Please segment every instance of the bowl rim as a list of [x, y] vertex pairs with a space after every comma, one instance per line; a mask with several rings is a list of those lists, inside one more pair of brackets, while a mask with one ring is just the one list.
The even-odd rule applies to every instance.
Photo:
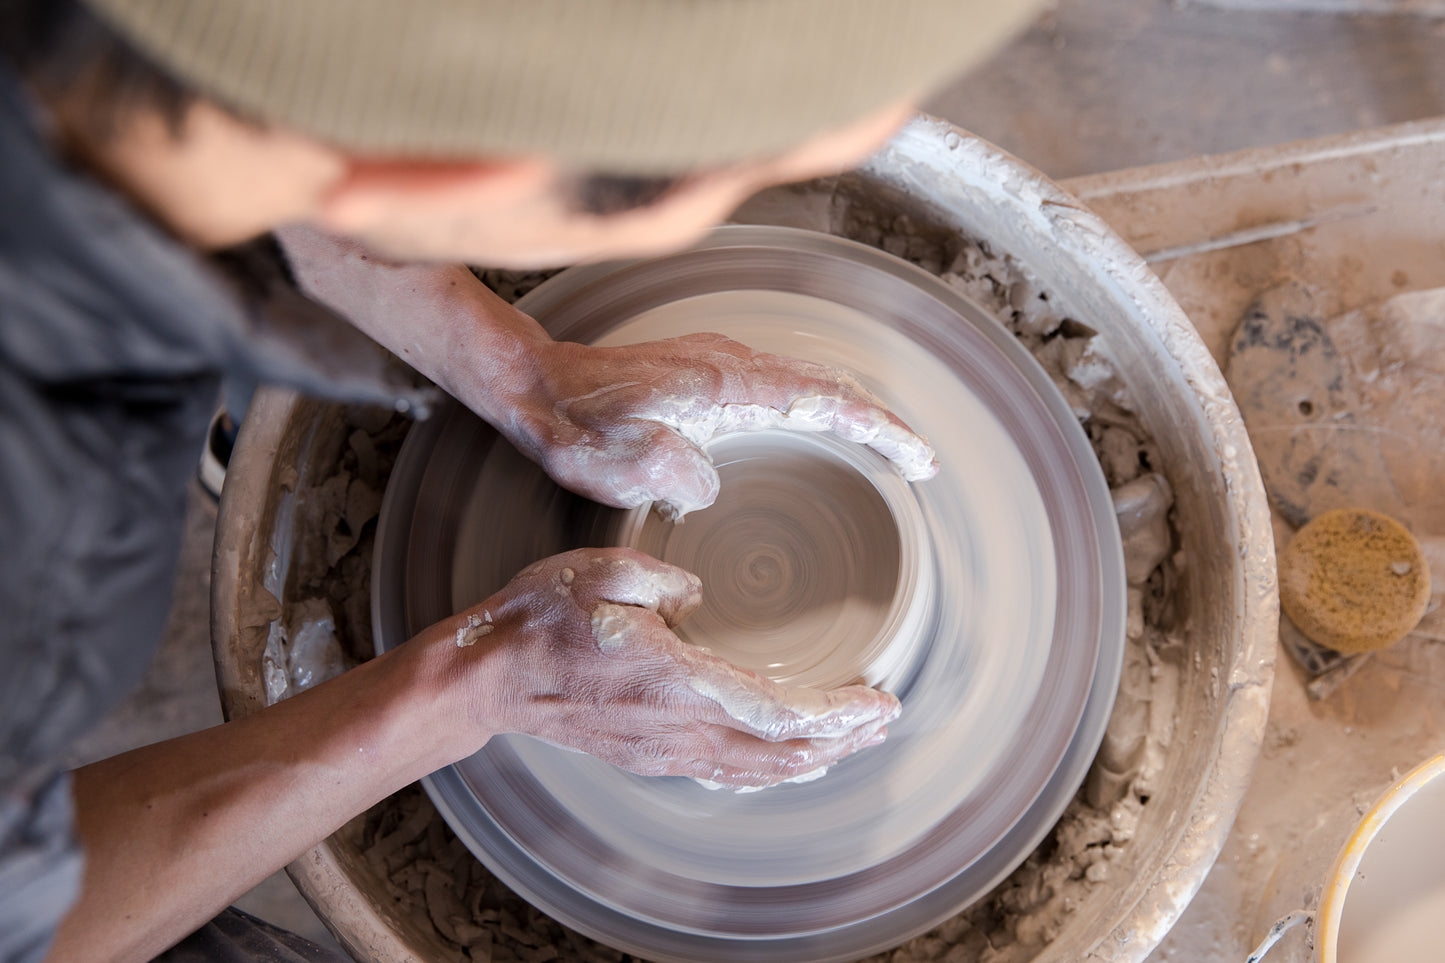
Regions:
[[1338, 936], [1350, 887], [1370, 845], [1392, 817], [1421, 790], [1437, 778], [1445, 778], [1445, 754], [1439, 754], [1422, 763], [1392, 785], [1375, 803], [1354, 828], [1342, 847], [1326, 879], [1325, 887], [1320, 899], [1315, 957], [1317, 963], [1336, 963]]

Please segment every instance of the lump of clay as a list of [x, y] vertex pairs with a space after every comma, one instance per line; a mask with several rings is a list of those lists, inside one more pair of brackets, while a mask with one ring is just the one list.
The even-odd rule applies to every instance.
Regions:
[[1112, 496], [1122, 538], [1127, 580], [1130, 585], [1141, 585], [1170, 552], [1171, 536], [1167, 518], [1168, 510], [1172, 504], [1172, 490], [1162, 475], [1153, 473], [1133, 480], [1113, 490]]

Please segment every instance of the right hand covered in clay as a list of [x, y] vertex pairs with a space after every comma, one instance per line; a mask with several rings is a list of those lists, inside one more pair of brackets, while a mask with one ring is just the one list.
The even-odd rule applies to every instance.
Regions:
[[868, 446], [890, 460], [901, 475], [912, 482], [932, 477], [939, 469], [931, 447], [848, 373], [827, 366], [758, 351], [718, 334], [697, 334], [607, 348], [540, 339], [531, 342], [527, 357], [534, 378], [508, 400], [506, 417], [494, 419], [500, 430], [560, 484], [577, 493], [614, 507], [633, 508], [651, 501], [665, 517], [677, 518], [712, 504], [718, 493], [719, 477], [703, 446], [719, 434], [768, 428], [827, 433]]
[[712, 656], [682, 641], [670, 630], [701, 603], [701, 586], [696, 576], [629, 549], [580, 549], [536, 562], [482, 604], [428, 629], [432, 644], [454, 646], [470, 695], [471, 724], [483, 734], [521, 733], [592, 755], [642, 775], [682, 775], [738, 790], [819, 777], [827, 767], [860, 748], [881, 742], [901, 707], [894, 696], [860, 686], [824, 691], [783, 686]]

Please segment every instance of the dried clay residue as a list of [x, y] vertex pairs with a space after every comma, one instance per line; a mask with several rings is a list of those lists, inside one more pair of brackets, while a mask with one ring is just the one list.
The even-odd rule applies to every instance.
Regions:
[[934, 274], [1000, 319], [1048, 372], [1084, 428], [1111, 490], [1123, 540], [1129, 589], [1125, 660], [1119, 691], [1101, 748], [1084, 784], [1052, 831], [1023, 864], [983, 899], [929, 933], [872, 960], [894, 963], [940, 960], [1015, 963], [1033, 959], [1057, 937], [1094, 892], [1116, 883], [1148, 801], [1156, 789], [1173, 733], [1184, 644], [1175, 637], [1175, 599], [1179, 562], [1171, 518], [1172, 490], [1161, 472], [1161, 458], [1133, 409], [1132, 400], [1094, 329], [1061, 311], [1021, 265], [982, 243], [893, 214], [883, 215], [840, 194], [833, 195], [832, 221], [839, 233], [906, 259]]
[[276, 547], [264, 588], [283, 600], [282, 616], [271, 623], [262, 663], [267, 702], [272, 704], [331, 678], [372, 656], [369, 584], [372, 541], [385, 483], [410, 421], [382, 408], [339, 406], [317, 419], [318, 428], [306, 457], [307, 473], [293, 479], [285, 511], [291, 514], [291, 543]]
[[492, 963], [548, 963], [560, 960], [569, 963], [631, 963], [634, 957], [581, 936], [546, 916], [494, 878], [447, 827], [420, 788], [413, 785], [383, 802], [344, 828], [340, 835], [356, 848], [375, 877], [377, 891], [387, 895], [392, 913], [403, 913], [417, 941], [428, 943], [426, 959]]

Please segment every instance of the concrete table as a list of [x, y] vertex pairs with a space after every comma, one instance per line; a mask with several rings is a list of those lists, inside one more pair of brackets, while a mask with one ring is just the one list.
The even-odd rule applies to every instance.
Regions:
[[[1302, 281], [1320, 291], [1319, 313], [1332, 317], [1406, 292], [1445, 287], [1445, 120], [1402, 125], [1064, 181], [1063, 186], [1097, 211], [1150, 263], [1197, 327], [1216, 359], [1225, 364], [1232, 332], [1247, 308], [1264, 292], [1287, 280]], [[1282, 656], [1275, 678], [1268, 730], [1253, 781], [1223, 853], [1190, 908], [1149, 959], [1153, 961], [1243, 961], [1274, 918], [1301, 905], [1323, 857], [1325, 867], [1344, 840], [1345, 829], [1392, 781], [1445, 746], [1445, 641], [1439, 629], [1445, 565], [1436, 564], [1430, 613], [1416, 634], [1370, 658], [1329, 696], [1315, 702], [1305, 692], [1309, 676], [1291, 659]], [[1301, 927], [1284, 936], [1269, 960], [1308, 960], [1308, 933]], [[1292, 528], [1276, 515], [1276, 543], [1287, 542]], [[1416, 536], [1445, 535], [1445, 528], [1421, 532]]]

